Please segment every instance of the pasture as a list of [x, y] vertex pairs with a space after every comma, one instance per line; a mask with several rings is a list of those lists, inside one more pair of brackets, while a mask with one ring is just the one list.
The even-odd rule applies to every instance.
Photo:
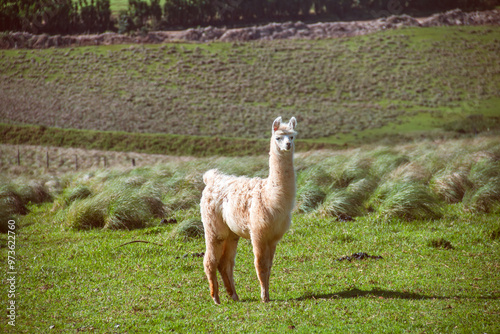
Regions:
[[[16, 222], [17, 320], [15, 331], [4, 322], [0, 325], [5, 332], [168, 332], [233, 332], [239, 330], [247, 332], [332, 332], [497, 332], [500, 318], [500, 226], [498, 222], [500, 206], [499, 138], [495, 136], [436, 142], [432, 141], [396, 146], [368, 146], [341, 151], [321, 151], [298, 153], [296, 158], [298, 193], [291, 229], [279, 244], [271, 277], [271, 303], [261, 304], [250, 242], [240, 241], [235, 274], [236, 285], [242, 301], [237, 304], [222, 294], [220, 307], [215, 306], [210, 296], [200, 255], [205, 247], [199, 224], [199, 200], [202, 188], [201, 175], [207, 169], [216, 167], [228, 173], [266, 177], [268, 157], [238, 158], [196, 158], [166, 161], [140, 167], [98, 167], [52, 176], [38, 176], [34, 182], [28, 177], [4, 181], [1, 198], [17, 199], [29, 211], [26, 215], [13, 214]], [[338, 259], [358, 251], [383, 258], [347, 261]], [[7, 257], [7, 235], [2, 234], [2, 259]], [[152, 242], [122, 245], [135, 240]], [[6, 302], [6, 294], [2, 294], [2, 303]]]

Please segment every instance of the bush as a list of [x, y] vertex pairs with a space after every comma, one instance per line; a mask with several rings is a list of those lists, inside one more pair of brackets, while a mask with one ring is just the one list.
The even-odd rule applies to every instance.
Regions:
[[30, 32], [36, 34], [46, 33], [56, 35], [83, 32], [103, 32], [112, 28], [110, 4], [110, 0], [91, 0], [90, 4], [85, 0], [79, 0], [78, 2], [71, 0], [17, 0], [0, 4], [0, 31], [19, 30]]

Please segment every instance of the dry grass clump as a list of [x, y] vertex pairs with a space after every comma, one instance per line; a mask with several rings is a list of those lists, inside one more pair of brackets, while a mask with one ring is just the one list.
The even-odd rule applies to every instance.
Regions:
[[[441, 217], [441, 206], [448, 204], [461, 203], [464, 210], [472, 212], [496, 212], [500, 207], [500, 167], [498, 137], [480, 139], [406, 145], [389, 148], [365, 148], [343, 151], [322, 151], [300, 154], [296, 156], [297, 176], [297, 192], [295, 212], [336, 218], [355, 217], [374, 213], [385, 219], [397, 218], [406, 220], [435, 219]], [[159, 224], [162, 218], [175, 217], [179, 221], [190, 219], [199, 220], [199, 203], [203, 186], [202, 175], [207, 169], [216, 168], [232, 174], [266, 177], [268, 172], [267, 156], [252, 158], [212, 158], [170, 163], [147, 167], [124, 169], [94, 170], [71, 175], [63, 179], [52, 180], [64, 188], [57, 196], [53, 206], [54, 220], [63, 226], [75, 229], [103, 228], [110, 229], [128, 229], [141, 228]], [[0, 216], [8, 218], [17, 214], [26, 214], [30, 204], [51, 200], [54, 196], [43, 182], [17, 181], [0, 185]]]
[[325, 199], [327, 195], [318, 185], [311, 181], [298, 188], [296, 196], [296, 206], [295, 210], [299, 213], [305, 213], [310, 212], [316, 209]]
[[196, 218], [190, 218], [192, 219], [187, 219], [183, 221], [172, 231], [171, 236], [175, 238], [181, 238], [186, 241], [192, 238], [198, 238], [204, 236], [204, 229], [203, 224], [200, 219]]
[[29, 211], [28, 206], [34, 204], [38, 204], [51, 201], [53, 197], [47, 188], [43, 183], [36, 181], [32, 181], [21, 179], [14, 182], [0, 184], [0, 219], [2, 219], [2, 223], [7, 224], [7, 221], [16, 215], [26, 215]]
[[0, 187], [0, 202], [1, 208], [0, 206], [2, 217], [9, 217], [12, 215], [18, 214], [23, 215], [28, 213], [28, 209], [26, 208], [26, 204], [16, 190], [13, 184], [7, 184]]
[[68, 204], [73, 202], [78, 199], [84, 199], [89, 197], [92, 195], [92, 191], [87, 186], [83, 185], [79, 185], [79, 186], [65, 190], [65, 200]]
[[438, 219], [441, 215], [439, 202], [437, 198], [426, 185], [415, 182], [407, 182], [403, 183], [393, 182], [386, 182], [379, 187], [372, 196], [371, 203], [377, 212], [388, 219], [393, 218], [400, 218], [408, 220], [423, 219]]
[[111, 203], [109, 205], [107, 209], [107, 216], [104, 228], [109, 229], [126, 229], [128, 230], [147, 227], [154, 218], [160, 218], [164, 216], [164, 212], [163, 203], [160, 198], [144, 194], [137, 193], [130, 196], [121, 196]]
[[77, 200], [70, 205], [65, 216], [64, 223], [67, 226], [73, 229], [84, 230], [95, 228], [101, 228], [105, 226], [106, 209], [105, 204], [101, 202], [96, 198], [88, 198], [81, 200]]
[[433, 188], [437, 195], [448, 203], [457, 203], [461, 202], [465, 195], [466, 191], [472, 188], [472, 182], [468, 178], [468, 170], [463, 169], [456, 171], [445, 171], [436, 177], [433, 181]]
[[354, 193], [345, 189], [339, 189], [331, 192], [326, 198], [319, 209], [320, 213], [325, 216], [331, 216], [339, 218], [344, 216], [348, 216], [353, 217], [361, 215], [363, 211], [362, 206], [363, 202], [361, 197], [358, 196]]

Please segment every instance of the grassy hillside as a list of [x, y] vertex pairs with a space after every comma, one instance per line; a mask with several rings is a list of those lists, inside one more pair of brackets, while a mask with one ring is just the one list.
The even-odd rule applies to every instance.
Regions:
[[[44, 126], [16, 125], [0, 123], [0, 133], [2, 137], [2, 143], [18, 145], [31, 144], [71, 148], [95, 149], [119, 152], [132, 152], [184, 156], [212, 156], [216, 155], [233, 156], [260, 155], [266, 152], [269, 146], [269, 140], [259, 139], [231, 138], [204, 136], [197, 136], [162, 134], [152, 134], [70, 129], [48, 128]], [[327, 148], [334, 149], [338, 146], [333, 144], [299, 140], [296, 146], [296, 151], [304, 151]]]
[[[347, 142], [366, 142], [387, 135], [425, 136], [430, 131], [480, 132], [498, 128], [500, 80], [500, 27], [441, 27], [403, 29], [344, 39], [313, 41], [290, 40], [233, 44], [221, 43], [83, 47], [67, 49], [27, 50], [0, 50], [0, 116], [3, 121], [13, 124], [34, 124], [52, 127], [114, 131], [252, 138], [267, 138], [269, 123], [276, 115], [297, 117], [300, 127], [300, 137], [340, 144]], [[481, 114], [471, 121], [467, 116]]]
[[[200, 228], [199, 205], [203, 171], [215, 167], [232, 174], [266, 177], [268, 168], [266, 156], [239, 158], [201, 158], [133, 168], [93, 168], [58, 176], [12, 177], [2, 180], [0, 191], [0, 221], [14, 218], [16, 227], [16, 300], [18, 318], [15, 331], [4, 321], [0, 322], [1, 332], [12, 333], [93, 331], [100, 332], [228, 332], [297, 331], [306, 333], [335, 331], [359, 333], [374, 332], [499, 332], [500, 308], [500, 224], [500, 138], [496, 136], [444, 141], [429, 141], [398, 146], [369, 146], [341, 151], [320, 151], [300, 153], [295, 158], [298, 192], [292, 227], [278, 246], [271, 279], [271, 303], [261, 305], [250, 242], [240, 241], [235, 274], [236, 284], [242, 303], [230, 302], [224, 295], [221, 306], [213, 305], [203, 271], [201, 254], [205, 247]], [[348, 261], [336, 259], [357, 252], [365, 252], [383, 258]], [[0, 257], [6, 260], [8, 235], [0, 233]], [[132, 240], [150, 241], [157, 244], [134, 243], [118, 247]], [[7, 293], [1, 293], [0, 300], [4, 306], [7, 301]], [[4, 281], [8, 274], [4, 269], [0, 275]]]

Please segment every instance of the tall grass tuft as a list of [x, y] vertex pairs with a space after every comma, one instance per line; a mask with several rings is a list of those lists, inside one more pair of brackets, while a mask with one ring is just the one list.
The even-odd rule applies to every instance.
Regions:
[[146, 227], [151, 224], [153, 219], [162, 217], [164, 213], [163, 208], [163, 204], [160, 198], [153, 196], [149, 196], [137, 194], [133, 194], [132, 196], [122, 196], [108, 206], [107, 216], [104, 228], [109, 229], [126, 229], [128, 230]]
[[413, 182], [406, 182], [402, 183], [396, 182], [386, 182], [379, 187], [375, 192], [371, 201], [372, 205], [376, 208], [379, 213], [387, 218], [400, 218], [409, 220], [420, 219], [438, 219], [441, 215], [439, 208], [439, 202], [435, 195], [430, 191], [428, 187], [421, 183]]
[[485, 184], [477, 189], [464, 199], [465, 205], [465, 209], [472, 212], [482, 212], [487, 213], [495, 211], [500, 205], [500, 177], [489, 178], [489, 182]]
[[96, 198], [88, 198], [86, 199], [74, 201], [68, 209], [63, 223], [70, 228], [80, 230], [86, 230], [94, 228], [102, 228], [105, 224], [105, 215], [106, 209], [105, 204], [101, 202]]
[[371, 160], [359, 153], [358, 153], [351, 157], [350, 157], [343, 163], [332, 170], [333, 177], [333, 181], [331, 187], [335, 189], [340, 188], [344, 188], [348, 187], [351, 183], [364, 178], [370, 175]]
[[297, 188], [299, 189], [304, 186], [314, 184], [320, 187], [328, 187], [332, 184], [333, 180], [333, 176], [326, 171], [324, 167], [318, 164], [314, 164], [305, 168], [297, 173]]
[[467, 177], [468, 171], [462, 169], [456, 172], [450, 171], [446, 171], [435, 177], [432, 183], [433, 189], [438, 196], [448, 203], [458, 203], [462, 201], [467, 190], [471, 189], [473, 185], [471, 181]]
[[51, 201], [52, 200], [52, 196], [49, 192], [45, 185], [39, 182], [35, 181], [31, 181], [26, 183], [22, 183], [17, 186], [17, 192], [25, 204], [29, 203], [38, 204]]
[[11, 184], [7, 184], [0, 187], [0, 203], [1, 207], [0, 208], [2, 213], [2, 217], [10, 217], [16, 214], [24, 215], [29, 212], [23, 199], [17, 192], [15, 188]]
[[203, 224], [199, 218], [191, 218], [183, 221], [172, 231], [171, 236], [175, 238], [181, 238], [186, 241], [192, 238], [196, 238], [203, 237], [204, 233], [204, 229]]
[[360, 216], [365, 213], [365, 203], [368, 198], [377, 184], [375, 180], [369, 177], [353, 182], [346, 188], [332, 190], [330, 194], [328, 195], [319, 209], [320, 213], [326, 216], [331, 216], [342, 217], [347, 215], [351, 217]]
[[489, 159], [482, 159], [472, 166], [469, 177], [474, 187], [464, 195], [464, 205], [465, 209], [474, 212], [489, 212], [494, 211], [496, 207], [500, 206], [500, 161], [491, 158]]
[[92, 191], [87, 186], [83, 185], [76, 186], [78, 187], [68, 189], [63, 192], [63, 197], [66, 203], [69, 204], [73, 202], [78, 199], [84, 199], [89, 197], [92, 195]]
[[312, 211], [316, 209], [325, 199], [327, 195], [318, 185], [311, 181], [307, 183], [298, 189], [296, 199], [296, 211], [299, 213], [307, 213]]

